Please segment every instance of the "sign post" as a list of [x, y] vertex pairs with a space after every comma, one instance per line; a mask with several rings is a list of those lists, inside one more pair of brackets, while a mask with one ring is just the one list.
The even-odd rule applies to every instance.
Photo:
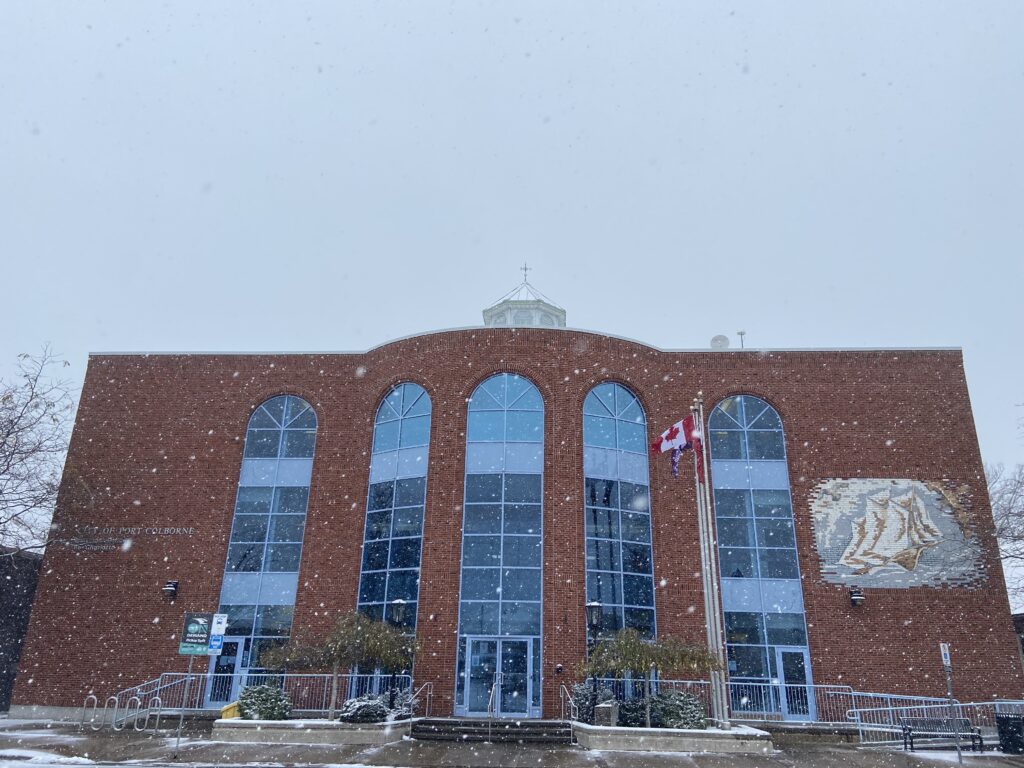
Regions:
[[962, 754], [959, 729], [959, 724], [955, 707], [954, 702], [952, 680], [952, 668], [949, 643], [940, 643], [940, 652], [946, 679], [950, 716], [954, 731], [954, 735], [958, 760], [958, 764], [962, 765]]
[[211, 631], [214, 621], [214, 613], [203, 613], [189, 612], [185, 614], [179, 645], [179, 655], [189, 655], [189, 663], [184, 686], [182, 705], [176, 737], [174, 757], [178, 757], [185, 710], [189, 703], [194, 659], [196, 655], [208, 655], [211, 651]]

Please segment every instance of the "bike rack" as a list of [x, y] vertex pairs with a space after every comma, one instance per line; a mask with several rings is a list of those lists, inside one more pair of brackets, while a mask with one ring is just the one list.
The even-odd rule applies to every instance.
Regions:
[[[119, 732], [123, 730], [126, 724], [131, 717], [133, 701], [135, 704], [135, 714], [136, 720], [141, 709], [141, 699], [136, 695], [132, 695], [125, 704], [125, 716], [119, 721], [115, 716], [112, 720], [111, 724], [112, 730]], [[115, 713], [116, 716], [116, 708]]]
[[150, 700], [147, 708], [142, 730], [148, 730], [151, 713], [155, 710], [155, 715], [153, 728], [154, 734], [159, 730], [159, 726], [162, 708], [162, 699], [158, 696], [153, 696]]
[[87, 713], [89, 708], [90, 700], [92, 701], [92, 716], [89, 720], [90, 727], [95, 719], [98, 706], [98, 699], [94, 694], [90, 694], [85, 699], [83, 705], [80, 727], [83, 731], [85, 729]]

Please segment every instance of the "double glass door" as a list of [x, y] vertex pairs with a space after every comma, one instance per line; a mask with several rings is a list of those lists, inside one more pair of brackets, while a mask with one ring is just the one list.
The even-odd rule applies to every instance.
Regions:
[[532, 656], [530, 652], [530, 639], [468, 638], [469, 662], [467, 666], [467, 714], [474, 716], [523, 717], [528, 715], [532, 698]]

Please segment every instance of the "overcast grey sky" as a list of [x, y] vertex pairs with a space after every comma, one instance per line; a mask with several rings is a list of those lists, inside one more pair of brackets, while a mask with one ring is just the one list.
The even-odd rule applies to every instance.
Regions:
[[4, 289], [0, 368], [48, 341], [72, 361], [71, 375], [80, 380], [89, 350], [353, 350], [425, 330], [480, 324], [480, 310], [516, 284], [525, 258], [535, 284], [568, 310], [569, 325], [631, 337], [665, 348], [704, 347], [712, 335], [746, 329], [749, 347], [963, 346], [983, 452], [988, 460], [1024, 462], [1024, 443], [1014, 424], [1024, 412], [1021, 291], [1024, 261], [1024, 2], [994, 2], [506, 3], [52, 2], [5, 0], [0, 7], [0, 256]]

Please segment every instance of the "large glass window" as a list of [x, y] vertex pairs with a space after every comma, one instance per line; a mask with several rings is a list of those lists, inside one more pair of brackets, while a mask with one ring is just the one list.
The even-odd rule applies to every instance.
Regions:
[[584, 403], [583, 425], [584, 441], [584, 504], [585, 514], [587, 602], [598, 601], [602, 606], [602, 634], [612, 633], [624, 627], [634, 628], [651, 637], [655, 632], [654, 595], [646, 424], [644, 412], [634, 394], [619, 383], [603, 383], [592, 389]]
[[229, 615], [227, 635], [240, 639], [242, 646], [242, 668], [259, 668], [261, 654], [266, 648], [283, 643], [290, 633], [302, 547], [317, 426], [316, 414], [306, 401], [291, 395], [274, 397], [258, 407], [249, 419], [220, 601], [220, 611]]
[[807, 641], [783, 429], [777, 411], [761, 399], [742, 394], [720, 402], [709, 415], [708, 426], [729, 672], [732, 679], [764, 680], [778, 677], [776, 647], [807, 647]]
[[358, 604], [359, 610], [379, 620], [384, 619], [410, 630], [415, 630], [417, 612], [431, 412], [431, 399], [422, 387], [413, 383], [402, 383], [393, 388], [384, 399], [376, 413], [371, 460], [370, 482], [368, 491]]
[[464, 500], [459, 632], [459, 679], [456, 702], [463, 712], [472, 709], [465, 682], [467, 637], [482, 636], [527, 638], [532, 659], [531, 711], [539, 715], [541, 643], [544, 415], [541, 394], [529, 380], [514, 374], [498, 374], [478, 385], [468, 405], [467, 448]]

